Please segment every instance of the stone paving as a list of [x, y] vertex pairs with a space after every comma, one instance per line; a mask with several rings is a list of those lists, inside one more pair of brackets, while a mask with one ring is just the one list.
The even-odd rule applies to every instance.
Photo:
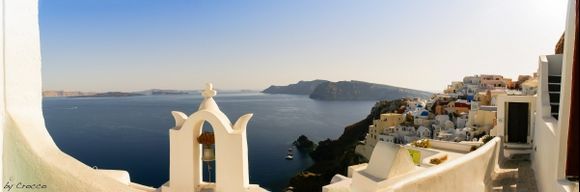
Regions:
[[531, 168], [531, 164], [530, 160], [529, 155], [515, 155], [510, 159], [504, 159], [500, 165], [500, 168], [492, 179], [492, 191], [497, 192], [536, 192], [538, 191], [536, 182], [534, 172]]

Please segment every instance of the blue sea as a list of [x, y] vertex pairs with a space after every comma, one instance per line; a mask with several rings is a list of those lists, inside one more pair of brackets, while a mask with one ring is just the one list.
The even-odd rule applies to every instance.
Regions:
[[[188, 115], [197, 110], [202, 98], [198, 95], [164, 95], [158, 96], [111, 97], [77, 98], [45, 98], [43, 104], [44, 112], [47, 128], [55, 142], [61, 150], [88, 165], [103, 169], [120, 169], [129, 171], [132, 181], [157, 188], [168, 180], [169, 168], [169, 143], [168, 130], [175, 124], [170, 111], [182, 111]], [[366, 101], [319, 101], [298, 95], [272, 95], [257, 93], [219, 93], [215, 98], [221, 110], [234, 122], [242, 115], [248, 113], [254, 114], [248, 125], [247, 132], [249, 160], [250, 181], [272, 191], [279, 191], [287, 185], [290, 178], [298, 172], [310, 166], [313, 162], [306, 153], [297, 152], [293, 160], [286, 160], [287, 150], [299, 135], [304, 134], [315, 142], [329, 138], [337, 138], [342, 134], [343, 128], [366, 117], [374, 103]]]

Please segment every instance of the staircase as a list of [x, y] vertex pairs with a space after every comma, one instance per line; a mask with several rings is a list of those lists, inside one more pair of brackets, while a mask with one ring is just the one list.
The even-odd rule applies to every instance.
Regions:
[[559, 75], [549, 75], [548, 78], [548, 87], [549, 95], [551, 110], [551, 115], [556, 119], [558, 119], [559, 113], [560, 94], [561, 84], [561, 76]]

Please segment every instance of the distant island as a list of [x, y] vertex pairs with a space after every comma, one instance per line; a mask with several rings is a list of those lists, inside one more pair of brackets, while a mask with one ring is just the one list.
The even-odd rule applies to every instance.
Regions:
[[156, 95], [178, 95], [185, 94], [198, 93], [198, 91], [171, 90], [153, 89], [141, 91], [131, 92], [121, 92], [117, 91], [109, 92], [92, 92], [70, 91], [59, 91], [49, 90], [43, 91], [43, 97], [128, 97], [133, 96]]
[[165, 90], [153, 89], [151, 90], [142, 91], [134, 92], [92, 92], [70, 91], [59, 91], [49, 90], [43, 91], [43, 97], [128, 97], [133, 96], [154, 95], [158, 95], [181, 94], [189, 94], [183, 91]]
[[[148, 89], [148, 90], [128, 92], [89, 92], [73, 91], [51, 90], [47, 90], [43, 91], [43, 97], [119, 97], [142, 96], [147, 96], [170, 95], [187, 95], [191, 94], [198, 95], [200, 92], [200, 90], [181, 90], [159, 89]], [[242, 90], [217, 90], [218, 92], [225, 93], [257, 93], [260, 91], [254, 90], [240, 89]]]
[[193, 90], [173, 90], [155, 89], [150, 89], [148, 90], [147, 90], [135, 92], [133, 93], [137, 93], [145, 95], [177, 95], [194, 94], [199, 93], [199, 91]]
[[135, 93], [121, 92], [106, 92], [102, 93], [98, 93], [91, 95], [72, 96], [69, 97], [122, 97], [139, 96], [143, 96], [144, 94]]
[[59, 91], [49, 90], [47, 91], [43, 91], [43, 97], [68, 97], [85, 96], [98, 94], [95, 92], [89, 92], [71, 91]]
[[285, 86], [277, 86], [273, 85], [262, 91], [263, 93], [274, 94], [290, 94], [305, 95], [309, 95], [316, 89], [319, 84], [330, 82], [326, 80], [314, 80], [312, 81], [299, 81], [298, 83]]
[[310, 98], [320, 100], [375, 100], [396, 99], [406, 97], [412, 97], [425, 98], [430, 97], [433, 93], [428, 92], [380, 84], [358, 81], [345, 81], [333, 82], [325, 80], [314, 80], [312, 81], [299, 81], [298, 83], [285, 86], [271, 86], [263, 91], [263, 93], [274, 94], [286, 94], [309, 95]]

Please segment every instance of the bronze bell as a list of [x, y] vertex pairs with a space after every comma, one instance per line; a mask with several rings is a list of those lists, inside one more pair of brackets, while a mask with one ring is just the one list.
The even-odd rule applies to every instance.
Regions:
[[199, 143], [202, 144], [202, 160], [205, 161], [214, 161], [215, 159], [215, 151], [214, 147], [215, 141], [213, 132], [204, 132], [197, 138]]

